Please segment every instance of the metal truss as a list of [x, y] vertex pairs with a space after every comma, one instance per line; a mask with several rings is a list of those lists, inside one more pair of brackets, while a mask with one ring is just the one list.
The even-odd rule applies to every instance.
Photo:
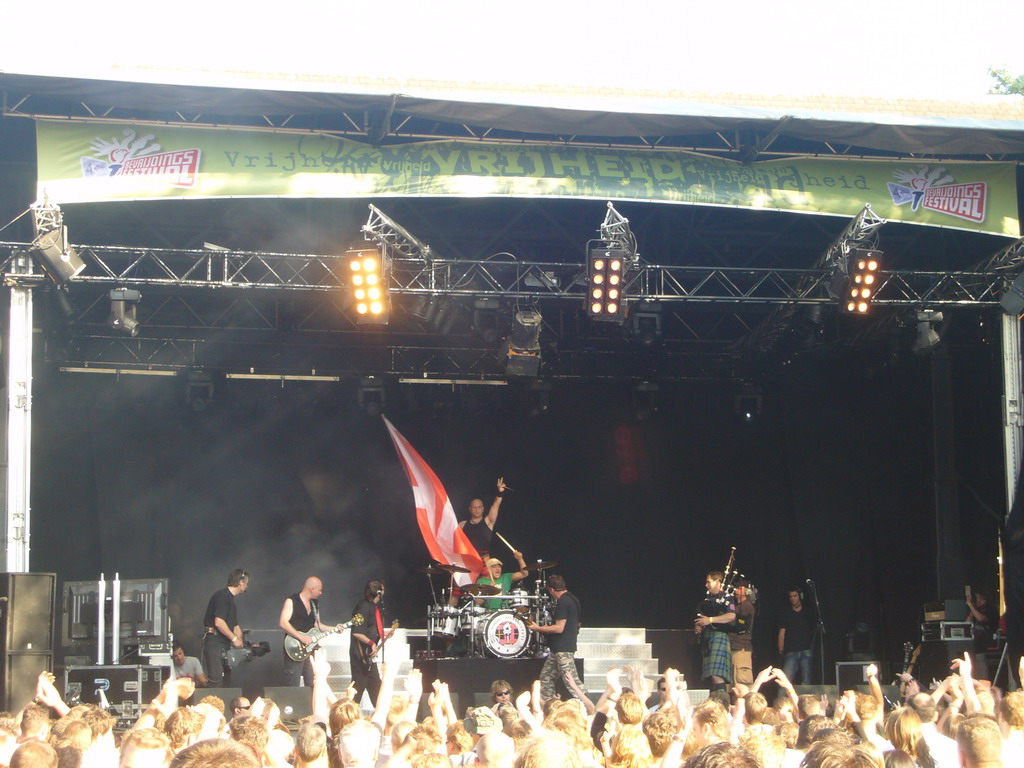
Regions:
[[[46, 357], [64, 369], [109, 374], [172, 373], [210, 367], [223, 372], [243, 371], [251, 375], [268, 374], [284, 378], [313, 377], [355, 378], [367, 375], [404, 376], [426, 380], [444, 377], [483, 381], [507, 378], [497, 349], [475, 343], [467, 346], [413, 346], [383, 342], [374, 345], [346, 346], [342, 355], [336, 346], [325, 343], [280, 341], [248, 335], [242, 338], [217, 336], [133, 338], [96, 333], [78, 333], [64, 345], [52, 343]], [[552, 349], [544, 351], [541, 376], [562, 379], [611, 379], [734, 380], [740, 363], [736, 356], [682, 349], [678, 347], [659, 348], [656, 353], [641, 349]]]
[[606, 245], [623, 251], [626, 255], [626, 261], [634, 265], [639, 257], [636, 238], [629, 226], [629, 221], [616, 210], [611, 202], [608, 202], [606, 216], [600, 227], [600, 236]]
[[[340, 292], [346, 288], [341, 256], [253, 252], [157, 249], [104, 246], [74, 246], [87, 267], [71, 284], [79, 289], [89, 286], [151, 287], [168, 291], [195, 289], [220, 292]], [[583, 264], [490, 259], [446, 259], [417, 257], [394, 259], [389, 287], [393, 295], [438, 294], [454, 298], [497, 297], [513, 302], [562, 301], [583, 302], [585, 291], [585, 268]], [[640, 263], [631, 272], [625, 290], [627, 299], [668, 302], [759, 304], [788, 306], [798, 303], [830, 303], [826, 288], [832, 270], [815, 267], [807, 269], [657, 265]], [[917, 306], [995, 305], [1013, 275], [993, 266], [992, 271], [884, 271], [874, 304]], [[29, 246], [21, 243], [0, 243], [11, 255]]]

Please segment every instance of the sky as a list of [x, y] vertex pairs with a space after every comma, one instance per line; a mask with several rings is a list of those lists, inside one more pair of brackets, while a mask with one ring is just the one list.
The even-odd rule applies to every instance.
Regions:
[[59, 2], [60, 23], [43, 28], [35, 4], [1, 0], [7, 33], [0, 56], [0, 70], [7, 72], [129, 78], [136, 67], [158, 80], [173, 70], [175, 78], [212, 85], [233, 83], [225, 71], [297, 76], [314, 81], [335, 77], [393, 78], [404, 93], [414, 90], [412, 80], [430, 79], [465, 82], [717, 92], [970, 99], [986, 94], [993, 82], [988, 67], [1024, 74], [1024, 48], [1019, 42], [1024, 6], [1019, 0], [932, 1], [864, 0], [855, 4], [806, 0], [693, 4], [684, 0], [642, 0], [605, 6], [576, 0], [559, 3], [537, 0], [497, 5], [455, 0], [427, 4], [411, 0], [358, 4], [296, 0], [264, 12], [263, 5], [233, 1], [181, 0], [173, 4], [106, 5]]

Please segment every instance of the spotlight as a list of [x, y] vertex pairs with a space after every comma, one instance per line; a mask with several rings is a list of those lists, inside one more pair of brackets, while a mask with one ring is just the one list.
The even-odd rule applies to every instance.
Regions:
[[391, 303], [389, 288], [390, 262], [381, 251], [373, 248], [349, 250], [344, 257], [346, 267], [345, 271], [351, 289], [357, 324], [388, 324]]
[[378, 416], [385, 410], [386, 400], [386, 393], [383, 385], [383, 381], [374, 376], [369, 376], [361, 379], [358, 394], [358, 405], [368, 416]]
[[62, 214], [59, 206], [41, 202], [31, 206], [35, 236], [31, 248], [36, 254], [40, 264], [51, 280], [59, 285], [78, 276], [85, 268], [85, 263], [68, 243], [67, 229], [62, 222]]
[[752, 422], [762, 414], [762, 399], [763, 395], [762, 390], [756, 387], [744, 387], [741, 391], [736, 394], [734, 398], [734, 408], [736, 413], [743, 421], [748, 423]]
[[203, 369], [188, 369], [185, 375], [185, 400], [192, 410], [198, 413], [206, 410], [211, 404], [213, 400], [214, 390], [213, 378], [210, 372]]
[[141, 299], [141, 293], [137, 290], [122, 288], [110, 290], [109, 297], [111, 305], [108, 325], [113, 329], [127, 334], [133, 337], [138, 335], [140, 325], [136, 316], [137, 304]]
[[626, 317], [624, 295], [625, 282], [624, 277], [627, 264], [627, 253], [620, 249], [590, 246], [587, 253], [588, 265], [587, 298], [586, 302], [588, 314], [592, 319], [622, 323]]
[[942, 339], [940, 333], [935, 330], [936, 323], [940, 323], [944, 321], [943, 312], [931, 310], [924, 310], [916, 312], [917, 330], [916, 338], [911, 348], [915, 355], [924, 356], [938, 345]]
[[539, 337], [542, 320], [541, 314], [534, 310], [523, 310], [515, 313], [511, 334], [506, 341], [506, 357], [505, 366], [507, 375], [526, 376], [536, 376], [539, 370], [540, 362], [540, 352]]
[[479, 335], [482, 340], [489, 345], [497, 342], [499, 336], [498, 325], [498, 311], [500, 307], [499, 299], [477, 299], [473, 301], [472, 323], [474, 332]]
[[641, 381], [635, 384], [633, 388], [633, 395], [634, 415], [639, 422], [647, 419], [654, 415], [657, 411], [657, 394], [659, 390], [659, 385], [654, 382]]
[[642, 346], [647, 348], [652, 347], [660, 343], [662, 339], [662, 316], [660, 304], [656, 302], [643, 302], [636, 305], [634, 310], [631, 314], [628, 323], [629, 332], [632, 339]]
[[550, 397], [552, 389], [552, 385], [551, 381], [537, 380], [530, 384], [530, 389], [533, 394], [533, 401], [529, 413], [529, 417], [534, 418], [548, 413], [550, 409]]

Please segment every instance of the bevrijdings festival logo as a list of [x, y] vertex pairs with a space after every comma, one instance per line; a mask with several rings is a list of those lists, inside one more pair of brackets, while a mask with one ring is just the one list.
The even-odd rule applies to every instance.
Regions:
[[955, 183], [955, 178], [947, 173], [944, 167], [921, 166], [914, 171], [893, 170], [893, 176], [903, 184], [888, 182], [888, 189], [894, 204], [898, 206], [909, 204], [914, 212], [922, 208], [979, 223], [984, 222], [988, 195], [988, 184], [980, 182]]
[[108, 177], [150, 177], [156, 182], [175, 187], [191, 188], [195, 186], [198, 178], [201, 151], [197, 148], [161, 152], [162, 146], [156, 142], [153, 134], [138, 135], [134, 129], [126, 128], [122, 133], [123, 138], [95, 138], [90, 147], [94, 156], [85, 155], [81, 157], [82, 174], [85, 178]]

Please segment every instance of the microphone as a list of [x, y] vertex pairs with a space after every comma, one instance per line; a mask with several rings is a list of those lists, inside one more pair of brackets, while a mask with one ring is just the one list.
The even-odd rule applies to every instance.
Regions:
[[814, 584], [814, 582], [810, 579], [806, 579], [806, 584], [813, 586]]

